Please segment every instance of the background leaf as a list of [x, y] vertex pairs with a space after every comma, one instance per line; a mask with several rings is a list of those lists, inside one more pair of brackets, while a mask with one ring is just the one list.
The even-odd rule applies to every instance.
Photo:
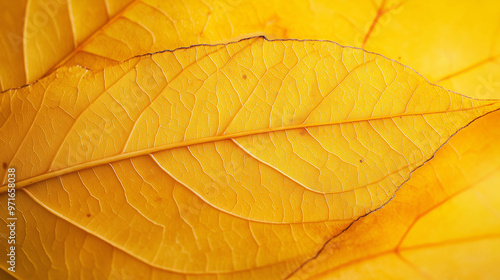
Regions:
[[[260, 0], [256, 1], [244, 0], [231, 1], [221, 0], [161, 1], [157, 0], [137, 1], [104, 2], [109, 8], [105, 10], [102, 3], [80, 7], [73, 3], [70, 9], [56, 0], [30, 1], [29, 7], [14, 5], [5, 1], [3, 30], [0, 34], [0, 60], [10, 62], [0, 65], [1, 89], [20, 86], [35, 80], [57, 65], [81, 65], [91, 69], [100, 69], [105, 66], [125, 60], [136, 55], [204, 43], [222, 43], [260, 34], [273, 38], [326, 39], [345, 45], [360, 47], [379, 53], [408, 65], [429, 79], [449, 89], [477, 98], [494, 98], [494, 94], [500, 90], [500, 75], [498, 70], [500, 49], [497, 38], [500, 30], [500, 3], [496, 1], [424, 1], [418, 0], [404, 1], [340, 1]], [[31, 17], [42, 18], [51, 9], [59, 11], [52, 24], [40, 25]], [[68, 19], [74, 19], [71, 26], [78, 32], [64, 32], [64, 28], [51, 25], [59, 22], [66, 27]], [[31, 16], [22, 21], [25, 9]], [[92, 9], [92, 16], [78, 21], [88, 13]], [[40, 57], [40, 51], [51, 52]], [[18, 38], [13, 44], [11, 36]], [[38, 59], [48, 60], [42, 63]]]
[[43, 0], [31, 1], [23, 0], [14, 2], [1, 0], [0, 5], [1, 10], [0, 23], [0, 74], [0, 90], [21, 86], [34, 81], [43, 76], [63, 58], [79, 51], [82, 46], [101, 28], [113, 22], [113, 18], [124, 12], [130, 5], [130, 0], [121, 1], [113, 0], [100, 1], [93, 0], [84, 2], [76, 1], [52, 0]]

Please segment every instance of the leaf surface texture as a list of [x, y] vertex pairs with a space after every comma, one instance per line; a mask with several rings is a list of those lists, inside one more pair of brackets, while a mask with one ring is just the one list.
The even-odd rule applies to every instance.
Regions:
[[[139, 273], [149, 278], [180, 277], [284, 277], [300, 264], [315, 254], [318, 247], [343, 230], [354, 220], [384, 205], [417, 167], [429, 159], [452, 135], [475, 119], [500, 107], [499, 102], [475, 100], [432, 85], [412, 70], [382, 56], [324, 41], [268, 40], [258, 37], [230, 44], [209, 46], [203, 45], [134, 58], [120, 64], [94, 72], [75, 67], [63, 68], [31, 86], [7, 92], [2, 95], [1, 136], [17, 127], [21, 134], [2, 138], [2, 161], [17, 168], [20, 208], [26, 215], [25, 241], [19, 261], [26, 276], [36, 273], [42, 277], [70, 277], [69, 273], [91, 273], [82, 267], [100, 266], [98, 278]], [[45, 260], [52, 263], [55, 257], [66, 263], [65, 269], [46, 270], [50, 265], [40, 265]], [[69, 247], [68, 241], [82, 247], [68, 255], [61, 252]], [[79, 262], [67, 263], [70, 254], [82, 254]], [[33, 254], [42, 261], [31, 262]], [[49, 243], [52, 250], [42, 250]]]
[[500, 114], [496, 112], [479, 120], [466, 129], [466, 133], [459, 133], [437, 152], [436, 158], [413, 173], [411, 178], [398, 192], [394, 199], [383, 208], [354, 223], [348, 230], [327, 244], [317, 258], [312, 258], [288, 279], [381, 279], [423, 279], [436, 278], [479, 279], [494, 279], [500, 277], [497, 265], [500, 260], [498, 252], [500, 248], [500, 225], [499, 221], [500, 195], [498, 188], [500, 163], [498, 141], [499, 129], [492, 129], [492, 124], [500, 122]]
[[[319, 0], [312, 1], [250, 0], [229, 1], [225, 0], [199, 0], [181, 1], [139, 0], [133, 1], [106, 1], [80, 7], [73, 3], [69, 9], [63, 4], [47, 7], [46, 1], [30, 1], [29, 9], [22, 5], [8, 5], [8, 13], [20, 18], [27, 13], [25, 20], [2, 23], [0, 54], [1, 61], [11, 61], [0, 66], [1, 90], [16, 87], [32, 82], [61, 65], [80, 65], [90, 69], [99, 69], [125, 60], [137, 55], [205, 43], [221, 43], [257, 35], [264, 35], [270, 38], [320, 39], [334, 41], [344, 45], [359, 47], [382, 54], [410, 66], [430, 80], [452, 90], [478, 98], [493, 98], [500, 89], [499, 59], [500, 55], [499, 33], [500, 1], [461, 1], [456, 5], [450, 5], [449, 1], [395, 0], [377, 1], [359, 0], [355, 1]], [[51, 9], [58, 12], [53, 22], [72, 23], [76, 32], [49, 24], [37, 24]], [[78, 21], [89, 12], [91, 6], [92, 16]], [[39, 55], [46, 50], [51, 50], [50, 54]], [[9, 16], [1, 19], [6, 20], [15, 17]]]

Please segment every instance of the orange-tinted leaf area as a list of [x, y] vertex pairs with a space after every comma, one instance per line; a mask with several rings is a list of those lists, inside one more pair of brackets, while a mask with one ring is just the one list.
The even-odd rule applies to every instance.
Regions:
[[[500, 193], [498, 189], [500, 178], [500, 149], [497, 143], [500, 136], [500, 131], [491, 125], [500, 122], [500, 114], [497, 112], [479, 120], [464, 131], [451, 139], [449, 143], [438, 151], [435, 158], [412, 174], [412, 179], [400, 189], [394, 199], [383, 208], [361, 219], [342, 234], [328, 242], [317, 258], [313, 258], [293, 274], [292, 279], [310, 278], [317, 279], [493, 279], [500, 277], [500, 271], [496, 268], [500, 260], [500, 210]], [[483, 141], [476, 141], [479, 134]]]
[[[499, 60], [500, 1], [391, 1], [207, 0], [65, 1], [59, 0], [3, 1], [0, 22], [0, 90], [7, 90], [0, 95], [1, 228], [7, 228], [7, 168], [16, 167], [17, 186], [17, 272], [8, 272], [5, 260], [0, 265], [0, 279], [391, 279], [497, 279], [500, 260], [500, 176], [499, 119], [500, 77]], [[432, 82], [477, 99], [472, 99], [438, 87], [396, 61], [412, 67]], [[337, 45], [331, 41], [380, 53], [384, 56]], [[309, 39], [305, 40], [267, 41], [255, 34], [272, 39]], [[0, 244], [7, 244], [7, 233], [1, 230]]]

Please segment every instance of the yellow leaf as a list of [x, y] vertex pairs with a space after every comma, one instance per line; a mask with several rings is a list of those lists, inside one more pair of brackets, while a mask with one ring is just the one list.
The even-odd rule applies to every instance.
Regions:
[[0, 90], [21, 86], [34, 81], [43, 76], [65, 56], [79, 51], [83, 43], [94, 35], [95, 31], [106, 24], [112, 23], [112, 18], [119, 14], [123, 13], [131, 0], [110, 0], [72, 1], [56, 0], [18, 1], [14, 2], [6, 0], [1, 0], [2, 16], [0, 16], [0, 72]]
[[[324, 41], [268, 41], [258, 37], [226, 45], [200, 46], [138, 57], [95, 73], [78, 67], [64, 68], [28, 87], [9, 91], [1, 96], [0, 145], [4, 166], [16, 167], [19, 215], [18, 275], [22, 277], [59, 278], [120, 278], [133, 275], [146, 278], [223, 277], [285, 277], [301, 263], [315, 255], [318, 247], [343, 230], [354, 220], [384, 205], [409, 177], [411, 172], [426, 161], [458, 130], [480, 116], [500, 108], [499, 101], [471, 99], [430, 84], [412, 70], [382, 56]], [[4, 192], [7, 188], [7, 169], [0, 171]], [[2, 219], [6, 224], [6, 208], [2, 206]]]
[[[34, 26], [37, 32], [27, 32], [29, 44], [22, 46], [23, 52], [3, 48], [5, 42], [12, 44], [12, 39], [23, 37], [22, 28], [23, 22], [19, 20], [15, 30], [9, 29], [8, 20], [21, 19], [25, 7], [18, 8], [10, 3], [7, 7], [18, 12], [9, 11], [1, 18], [0, 61], [7, 62], [0, 65], [0, 88], [19, 86], [37, 78], [32, 75], [16, 84], [5, 85], [17, 79], [16, 72], [44, 73], [62, 58], [69, 65], [80, 64], [95, 70], [117, 62], [95, 54], [122, 55], [121, 61], [128, 58], [127, 53], [140, 54], [153, 51], [146, 46], [151, 43], [155, 50], [170, 49], [195, 43], [225, 41], [235, 36], [241, 37], [247, 34], [265, 34], [270, 37], [284, 37], [330, 39], [349, 45], [360, 46], [381, 53], [410, 65], [432, 80], [436, 81], [448, 88], [479, 98], [499, 97], [498, 45], [495, 41], [498, 25], [498, 2], [493, 1], [471, 2], [461, 1], [452, 5], [444, 1], [411, 1], [401, 2], [384, 1], [377, 3], [356, 1], [315, 1], [310, 3], [290, 1], [270, 1], [239, 1], [231, 6], [223, 1], [185, 2], [167, 1], [156, 3], [152, 1], [143, 2], [137, 1], [116, 15], [103, 29], [75, 45], [72, 36], [59, 35], [56, 45], [46, 40], [41, 49], [39, 41], [54, 38], [51, 25]], [[94, 31], [105, 22], [105, 18], [95, 23], [96, 14], [103, 11], [92, 4], [92, 16], [85, 19], [85, 25]], [[481, 150], [469, 163], [474, 167], [490, 165], [487, 149]], [[473, 146], [493, 145], [494, 141], [487, 142], [489, 138], [476, 136], [461, 144]], [[44, 7], [31, 0], [31, 15], [37, 14], [37, 20], [44, 19], [40, 14]], [[455, 153], [444, 153], [442, 149], [437, 158], [444, 157], [452, 164], [457, 161]], [[26, 21], [26, 30], [33, 29], [33, 19]], [[39, 52], [56, 49], [54, 53], [37, 56]], [[36, 54], [25, 61], [23, 51]], [[37, 59], [47, 60], [50, 56], [50, 63], [32, 63]], [[73, 12], [79, 8], [73, 7], [61, 11]], [[446, 219], [457, 215], [450, 211]], [[68, 50], [77, 45], [79, 46], [68, 54]], [[494, 129], [496, 124], [492, 122], [488, 126]], [[180, 34], [180, 40], [173, 35]], [[39, 36], [36, 40], [31, 34]], [[494, 180], [490, 185], [495, 187]], [[468, 172], [472, 178], [474, 173]]]
[[383, 208], [358, 221], [341, 235], [329, 241], [317, 258], [312, 259], [292, 275], [291, 279], [382, 279], [496, 279], [500, 277], [498, 266], [500, 262], [500, 193], [498, 188], [500, 180], [500, 148], [498, 144], [500, 133], [497, 126], [491, 126], [500, 122], [500, 114], [496, 112], [475, 122], [468, 127], [466, 133], [460, 133], [438, 151], [434, 159], [413, 173], [411, 178], [398, 192], [394, 199]]
[[[35, 20], [28, 15], [24, 32], [22, 19], [17, 21], [17, 25], [0, 24], [0, 61], [9, 61], [0, 66], [0, 89], [6, 89], [34, 81], [56, 65], [80, 65], [90, 69], [100, 69], [137, 55], [203, 43], [228, 42], [258, 34], [271, 38], [324, 39], [377, 52], [410, 66], [430, 80], [452, 90], [477, 98], [494, 98], [500, 90], [500, 77], [499, 64], [500, 46], [498, 42], [500, 1], [458, 1], [452, 5], [446, 0], [430, 1], [417, 0], [407, 1], [361, 1], [317, 0], [313, 1], [291, 0], [174, 0], [168, 1], [148, 0], [144, 1], [122, 1], [123, 9], [116, 7], [110, 13], [110, 19], [107, 23], [101, 4], [78, 7], [73, 5], [71, 9], [61, 8], [56, 20], [63, 21], [86, 14], [90, 8], [94, 14], [83, 22], [74, 21], [75, 29], [85, 29], [76, 41], [72, 33], [62, 34], [62, 30], [51, 25], [37, 26]], [[25, 8], [14, 5], [10, 2], [7, 6], [9, 13], [21, 19]], [[31, 1], [31, 15], [44, 13], [44, 4], [34, 4], [41, 1]], [[18, 38], [18, 48], [12, 48], [11, 36]], [[32, 36], [31, 29], [38, 30]]]

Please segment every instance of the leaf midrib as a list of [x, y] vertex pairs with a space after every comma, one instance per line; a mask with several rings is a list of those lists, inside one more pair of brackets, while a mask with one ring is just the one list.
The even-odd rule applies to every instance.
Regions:
[[[56, 177], [114, 162], [172, 149], [207, 143], [233, 139], [253, 135], [267, 133], [290, 130], [322, 126], [339, 125], [351, 123], [364, 122], [402, 117], [419, 116], [468, 111], [499, 104], [499, 101], [465, 109], [460, 109], [444, 111], [428, 112], [403, 114], [399, 114], [387, 116], [373, 117], [350, 120], [343, 120], [339, 121], [299, 124], [287, 126], [275, 127], [252, 130], [229, 134], [219, 135], [173, 143], [120, 154], [80, 164], [51, 172], [47, 172], [33, 177], [21, 180], [16, 183], [16, 188], [20, 189], [35, 183], [50, 179]], [[3, 184], [0, 188], [0, 194], [7, 192], [8, 186]]]

